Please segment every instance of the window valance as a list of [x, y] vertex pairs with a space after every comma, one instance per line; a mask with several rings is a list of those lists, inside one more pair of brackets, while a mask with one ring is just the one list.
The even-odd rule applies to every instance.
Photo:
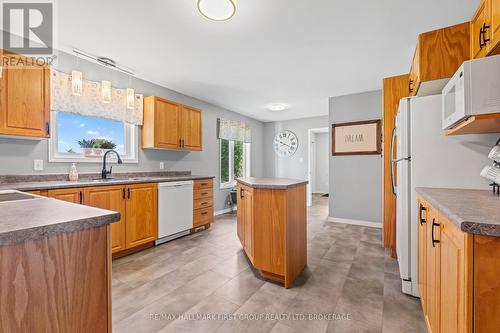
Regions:
[[133, 109], [127, 109], [126, 89], [111, 88], [111, 99], [110, 103], [103, 103], [101, 92], [101, 83], [88, 80], [83, 80], [83, 92], [81, 96], [76, 96], [72, 94], [71, 85], [71, 76], [65, 73], [52, 69], [51, 72], [51, 110], [77, 114], [93, 117], [97, 117], [126, 122], [135, 125], [142, 125], [143, 121], [143, 94], [135, 94], [135, 105]]
[[240, 141], [248, 143], [252, 142], [251, 141], [251, 128], [245, 123], [240, 121], [236, 121], [222, 118], [219, 118], [218, 121], [218, 131], [217, 131], [219, 139], [224, 139], [232, 141]]

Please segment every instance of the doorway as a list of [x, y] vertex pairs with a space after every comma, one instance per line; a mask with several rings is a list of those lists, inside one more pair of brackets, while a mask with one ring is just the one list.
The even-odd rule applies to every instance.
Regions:
[[312, 198], [313, 194], [321, 195], [325, 196], [329, 195], [329, 148], [330, 144], [328, 127], [324, 128], [316, 128], [308, 130], [308, 174], [307, 197], [307, 205], [312, 206]]

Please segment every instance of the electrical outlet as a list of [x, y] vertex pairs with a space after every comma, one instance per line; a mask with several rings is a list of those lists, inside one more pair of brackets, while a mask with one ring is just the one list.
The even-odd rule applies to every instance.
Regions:
[[159, 165], [160, 170], [164, 170], [164, 166], [165, 168], [164, 163], [165, 162], [160, 162], [160, 167]]
[[43, 165], [43, 160], [34, 160], [34, 166], [33, 166], [35, 171], [43, 171], [44, 166]]

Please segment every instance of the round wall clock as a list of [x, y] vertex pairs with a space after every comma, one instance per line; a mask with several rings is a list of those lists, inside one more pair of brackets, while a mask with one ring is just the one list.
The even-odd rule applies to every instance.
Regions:
[[293, 155], [297, 151], [298, 145], [298, 137], [292, 132], [287, 130], [279, 133], [275, 136], [273, 143], [273, 147], [276, 154], [280, 157], [289, 157]]

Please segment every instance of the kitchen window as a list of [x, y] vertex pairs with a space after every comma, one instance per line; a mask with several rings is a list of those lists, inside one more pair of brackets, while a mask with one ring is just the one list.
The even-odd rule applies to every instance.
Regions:
[[[89, 162], [100, 163], [105, 152], [110, 149], [114, 149], [119, 153], [124, 163], [138, 163], [138, 143], [137, 126], [124, 122], [100, 118], [90, 117], [76, 114], [61, 112], [51, 112], [51, 137], [49, 141], [49, 162]], [[112, 160], [116, 157], [109, 156]]]
[[224, 139], [220, 139], [220, 188], [233, 188], [236, 184], [235, 179], [239, 177], [250, 177], [250, 143], [246, 143], [239, 141], [232, 141]]

